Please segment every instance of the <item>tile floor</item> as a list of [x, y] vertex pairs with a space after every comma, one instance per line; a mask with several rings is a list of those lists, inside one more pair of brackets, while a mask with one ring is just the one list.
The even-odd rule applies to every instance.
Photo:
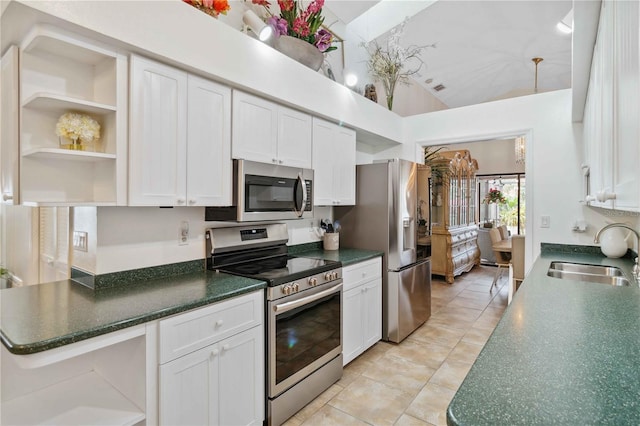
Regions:
[[427, 322], [399, 344], [379, 342], [362, 355], [345, 367], [343, 378], [319, 396], [286, 422], [285, 426], [310, 425], [446, 425], [446, 408], [499, 320], [507, 304], [507, 277], [504, 272], [497, 289], [490, 294], [489, 290], [495, 271], [494, 267], [480, 266], [456, 278], [454, 284], [450, 285], [435, 277], [432, 282], [432, 316]]

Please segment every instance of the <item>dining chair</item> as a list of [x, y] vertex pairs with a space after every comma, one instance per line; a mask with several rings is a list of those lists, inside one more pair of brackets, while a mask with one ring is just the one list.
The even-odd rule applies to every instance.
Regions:
[[[494, 250], [494, 254], [496, 258], [497, 270], [490, 288], [490, 294], [492, 291], [494, 286], [497, 287], [497, 281], [501, 275], [502, 269], [509, 269], [510, 259], [506, 253], [500, 251]], [[492, 245], [502, 241], [501, 233], [498, 228], [492, 228], [489, 233], [491, 239]]]
[[501, 237], [501, 239], [508, 239], [510, 235], [506, 225], [502, 225], [498, 227]]
[[524, 268], [525, 236], [521, 235], [514, 235], [511, 237], [512, 245], [510, 275], [510, 283], [508, 298], [508, 303], [510, 303], [515, 293], [524, 279], [525, 272]]

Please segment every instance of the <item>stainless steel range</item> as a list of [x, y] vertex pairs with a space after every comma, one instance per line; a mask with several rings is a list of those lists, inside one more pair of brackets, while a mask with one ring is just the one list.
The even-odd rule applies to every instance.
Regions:
[[289, 256], [287, 250], [288, 232], [285, 224], [268, 224], [263, 225], [208, 229], [206, 234], [207, 242], [207, 268], [266, 281], [268, 285], [266, 296], [266, 398], [267, 424], [278, 426], [342, 377], [342, 266], [340, 262]]

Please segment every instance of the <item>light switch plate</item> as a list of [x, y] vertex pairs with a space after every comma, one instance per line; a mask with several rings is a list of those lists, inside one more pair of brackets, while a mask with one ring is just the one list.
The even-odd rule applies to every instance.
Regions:
[[546, 215], [542, 215], [544, 216], [541, 216], [541, 228], [550, 228], [550, 216]]

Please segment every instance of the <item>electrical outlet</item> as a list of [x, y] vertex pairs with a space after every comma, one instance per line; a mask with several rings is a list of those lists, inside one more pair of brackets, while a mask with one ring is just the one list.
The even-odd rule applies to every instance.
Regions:
[[179, 245], [188, 245], [189, 235], [189, 223], [186, 221], [182, 221], [180, 224], [178, 238]]
[[88, 233], [83, 231], [73, 231], [73, 249], [80, 251], [88, 252]]

